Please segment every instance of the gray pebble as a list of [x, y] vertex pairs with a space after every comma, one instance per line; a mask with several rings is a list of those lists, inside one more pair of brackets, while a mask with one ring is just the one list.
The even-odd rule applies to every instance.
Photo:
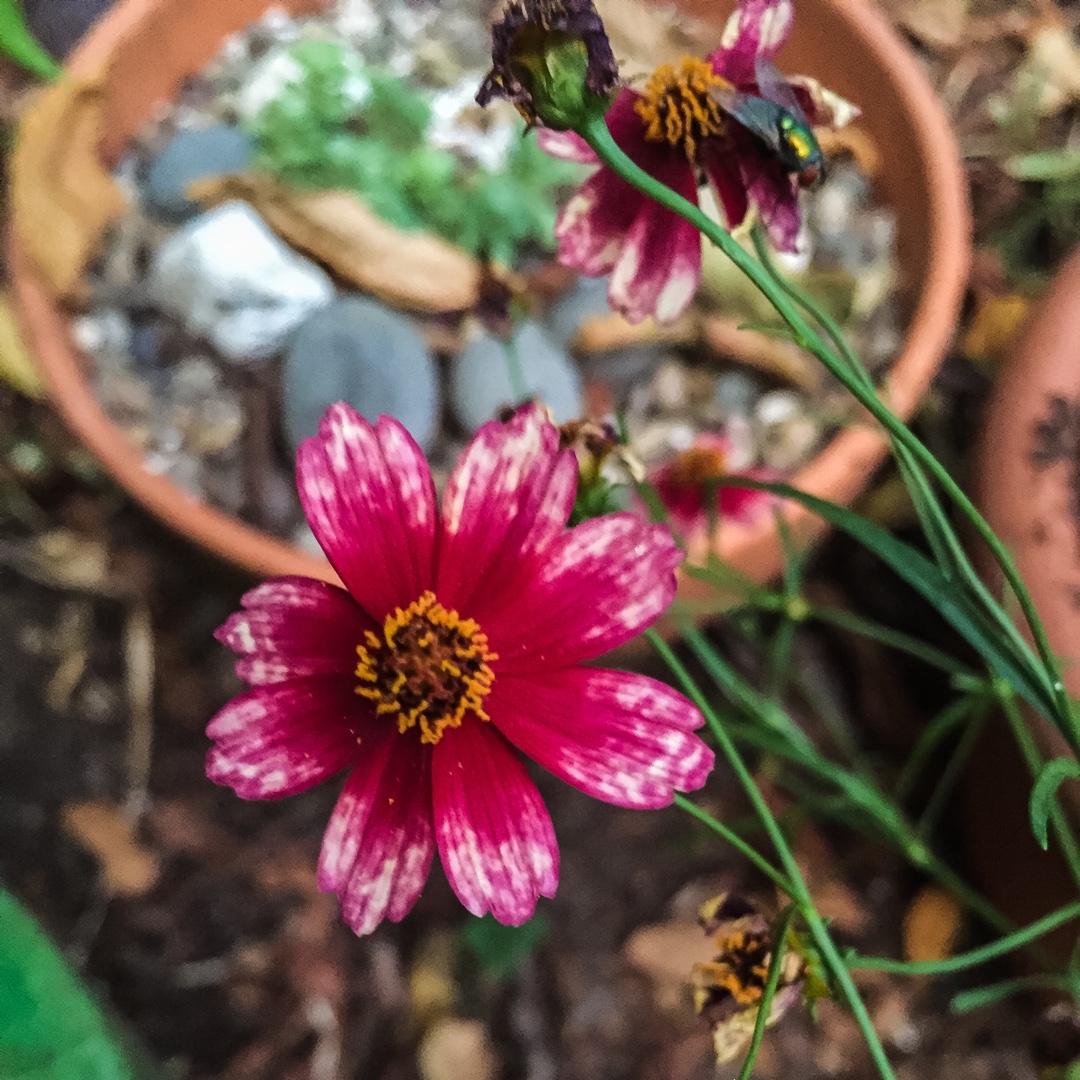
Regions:
[[[472, 432], [497, 415], [503, 407], [516, 404], [520, 396], [511, 380], [507, 346], [497, 338], [486, 333], [466, 346], [453, 365], [451, 379], [451, 401], [456, 418], [467, 431]], [[513, 340], [528, 396], [535, 396], [551, 409], [557, 423], [563, 423], [581, 415], [583, 410], [581, 381], [577, 369], [564, 352], [533, 321], [525, 321], [517, 331]]]
[[179, 130], [158, 154], [149, 171], [145, 191], [148, 208], [159, 217], [172, 221], [184, 221], [198, 212], [199, 206], [187, 198], [186, 191], [193, 182], [209, 177], [243, 171], [250, 165], [254, 152], [254, 144], [250, 137], [238, 127], [220, 124], [209, 127]]
[[372, 422], [382, 413], [397, 417], [426, 451], [430, 446], [437, 432], [439, 404], [435, 364], [423, 339], [412, 321], [368, 298], [352, 296], [337, 300], [314, 314], [300, 326], [287, 353], [283, 376], [283, 395], [286, 429], [294, 450], [306, 438], [316, 434], [319, 420], [329, 405], [344, 400]]

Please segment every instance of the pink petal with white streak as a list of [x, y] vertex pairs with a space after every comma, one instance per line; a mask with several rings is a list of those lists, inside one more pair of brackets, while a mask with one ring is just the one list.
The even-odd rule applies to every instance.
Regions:
[[801, 225], [798, 183], [775, 157], [763, 149], [755, 153], [741, 154], [739, 161], [750, 200], [757, 208], [770, 240], [777, 251], [796, 252]]
[[383, 415], [374, 426], [343, 402], [330, 407], [320, 423], [319, 434], [303, 443], [298, 453], [297, 472], [298, 490], [311, 529], [352, 596], [378, 624], [397, 607], [405, 607], [431, 586], [437, 514], [435, 494], [429, 467], [419, 447], [400, 423]]
[[538, 896], [553, 896], [557, 888], [559, 856], [554, 832], [545, 804], [515, 751], [491, 724], [468, 717], [460, 728], [448, 729], [434, 749], [432, 769], [433, 806], [438, 847], [447, 878], [462, 904], [477, 917], [490, 911], [500, 923], [519, 926], [533, 915]]
[[[610, 305], [633, 323], [652, 316], [662, 323], [674, 322], [686, 309], [696, 294], [701, 274], [701, 237], [695, 227], [671, 211], [650, 199], [641, 205], [625, 239], [622, 251], [611, 273], [608, 296]], [[685, 159], [671, 158], [647, 170], [656, 178], [693, 203], [697, 204], [697, 183], [694, 171]]]
[[496, 727], [522, 752], [566, 782], [603, 801], [630, 808], [649, 809], [670, 805], [674, 792], [700, 789], [713, 766], [714, 754], [693, 731], [704, 723], [700, 712], [672, 688], [645, 676], [624, 672], [578, 667], [554, 671], [532, 680], [501, 677], [495, 681], [488, 708]]
[[541, 564], [514, 584], [498, 612], [482, 624], [499, 658], [495, 682], [505, 673], [529, 674], [595, 657], [627, 641], [651, 624], [671, 603], [676, 589], [675, 570], [683, 556], [663, 526], [647, 524], [631, 513], [616, 513], [587, 521], [566, 532], [549, 550]]
[[350, 676], [314, 676], [258, 687], [234, 699], [211, 719], [206, 734], [216, 743], [207, 754], [207, 776], [216, 783], [232, 787], [242, 799], [276, 798], [304, 791], [349, 766], [370, 733], [371, 709], [355, 692], [355, 679]]
[[271, 579], [246, 593], [241, 600], [244, 610], [234, 613], [216, 633], [216, 637], [241, 657], [236, 666], [238, 675], [252, 685], [262, 685], [309, 675], [348, 674], [354, 671], [357, 663], [356, 646], [363, 642], [365, 629], [376, 629], [376, 625], [344, 590], [310, 578], [292, 576]]
[[371, 933], [384, 918], [399, 922], [415, 904], [427, 879], [435, 848], [430, 789], [430, 754], [412, 734], [399, 735], [394, 724], [390, 723], [363, 748], [339, 798], [324, 836], [319, 864], [318, 888], [339, 894], [344, 919], [357, 934]]
[[835, 129], [843, 127], [861, 115], [861, 108], [824, 87], [818, 80], [808, 76], [791, 76], [788, 81], [810, 123], [814, 126]]
[[749, 202], [736, 155], [731, 152], [730, 139], [726, 138], [711, 145], [707, 144], [703, 156], [703, 165], [723, 210], [728, 230], [734, 230], [742, 224], [749, 210]]
[[598, 159], [595, 153], [582, 137], [571, 131], [557, 131], [546, 128], [539, 128], [536, 133], [537, 143], [544, 152], [557, 159], [586, 164], [596, 164]]
[[721, 38], [721, 45], [708, 58], [715, 71], [737, 85], [753, 80], [756, 60], [760, 58], [772, 60], [789, 35], [794, 16], [794, 0], [742, 0], [725, 25]]
[[480, 428], [458, 460], [444, 493], [442, 542], [438, 563], [436, 593], [442, 603], [468, 617], [481, 619], [492, 603], [505, 604], [504, 588], [532, 558], [563, 533], [575, 498], [578, 472], [577, 460], [572, 450], [560, 451], [558, 432], [541, 406], [533, 404], [520, 409], [507, 425], [493, 420]]

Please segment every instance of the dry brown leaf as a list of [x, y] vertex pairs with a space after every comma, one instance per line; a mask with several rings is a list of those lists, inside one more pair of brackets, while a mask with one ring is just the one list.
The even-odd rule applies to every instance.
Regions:
[[956, 900], [942, 889], [928, 884], [916, 895], [904, 917], [903, 926], [903, 945], [905, 959], [909, 961], [939, 961], [949, 957], [961, 926], [961, 910]]
[[616, 312], [588, 317], [583, 321], [571, 343], [576, 350], [588, 355], [639, 345], [660, 344], [683, 345], [693, 344], [699, 337], [697, 320], [688, 315], [671, 324], [660, 324], [650, 317], [634, 325]]
[[979, 303], [963, 338], [963, 354], [978, 366], [991, 372], [1008, 355], [1019, 331], [1025, 323], [1032, 303], [1025, 297], [1014, 292], [987, 297]]
[[645, 2], [641, 0], [596, 0], [596, 7], [602, 19], [621, 71], [631, 80], [648, 75], [658, 64], [676, 62], [684, 55], [704, 55], [716, 46], [720, 34], [715, 24], [687, 17], [669, 3]]
[[863, 173], [872, 180], [880, 175], [883, 160], [875, 139], [863, 128], [856, 123], [834, 130], [823, 128], [814, 131], [825, 157], [832, 158], [843, 154], [850, 155]]
[[672, 921], [660, 924], [643, 926], [634, 931], [623, 946], [623, 954], [629, 963], [649, 977], [652, 981], [658, 1006], [668, 1010], [677, 1010], [685, 1005], [692, 972], [696, 964], [712, 962], [716, 953], [715, 944], [698, 923]]
[[426, 1080], [490, 1080], [497, 1075], [498, 1067], [485, 1026], [480, 1020], [447, 1017], [432, 1027], [418, 1049], [418, 1063], [421, 1075]]
[[308, 192], [290, 188], [263, 174], [251, 173], [193, 183], [188, 193], [205, 205], [216, 205], [234, 198], [248, 201], [280, 237], [353, 285], [393, 305], [421, 312], [446, 312], [472, 309], [480, 298], [483, 266], [463, 250], [429, 233], [402, 230], [381, 219], [354, 193], [342, 190]]
[[127, 210], [127, 199], [102, 161], [98, 150], [106, 94], [100, 77], [89, 80], [66, 76], [42, 92], [23, 114], [11, 165], [11, 209], [15, 229], [55, 294], [65, 301], [80, 302], [88, 298], [84, 270], [99, 247], [107, 228]]
[[102, 800], [67, 804], [62, 809], [61, 820], [64, 830], [99, 860], [107, 891], [113, 896], [135, 896], [143, 894], [153, 887], [159, 875], [160, 865], [157, 857], [135, 838], [133, 822], [125, 817], [116, 805]]
[[815, 392], [821, 388], [824, 369], [792, 342], [772, 337], [751, 329], [740, 329], [737, 321], [721, 316], [713, 316], [706, 319], [703, 328], [704, 343], [716, 353], [729, 357], [809, 392]]

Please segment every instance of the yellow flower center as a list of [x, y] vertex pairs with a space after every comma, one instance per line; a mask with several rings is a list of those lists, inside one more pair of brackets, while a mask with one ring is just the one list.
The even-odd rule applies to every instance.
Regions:
[[721, 108], [710, 93], [711, 88], [732, 86], [729, 82], [714, 73], [710, 64], [699, 58], [686, 56], [677, 65], [665, 64], [656, 68], [646, 84], [642, 96], [635, 104], [635, 109], [647, 125], [646, 139], [665, 142], [674, 147], [682, 147], [688, 159], [694, 161], [698, 146], [703, 139], [721, 133], [724, 123]]
[[399, 608], [386, 618], [381, 639], [375, 632], [366, 631], [366, 644], [356, 647], [359, 660], [355, 673], [360, 682], [355, 692], [375, 702], [377, 714], [396, 715], [399, 733], [418, 726], [422, 743], [437, 744], [446, 728], [459, 726], [466, 713], [472, 711], [480, 720], [489, 720], [481, 701], [489, 692], [495, 676], [488, 664], [499, 657], [488, 649], [488, 640], [475, 621], [461, 618], [458, 613], [439, 604], [433, 592], [425, 592], [405, 610]]

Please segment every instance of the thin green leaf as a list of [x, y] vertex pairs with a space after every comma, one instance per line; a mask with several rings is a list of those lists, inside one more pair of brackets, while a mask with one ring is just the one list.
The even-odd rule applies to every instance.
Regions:
[[1006, 160], [1005, 165], [1006, 171], [1016, 179], [1028, 181], [1058, 181], [1080, 179], [1080, 148], [1075, 147], [1044, 150], [1012, 157]]
[[1045, 851], [1048, 847], [1048, 822], [1058, 788], [1067, 779], [1080, 779], [1080, 764], [1075, 759], [1059, 758], [1047, 763], [1040, 772], [1034, 784], [1030, 799], [1029, 810], [1031, 829], [1037, 841]]
[[946, 620], [976, 649], [993, 671], [1003, 677], [1039, 712], [1052, 719], [1057, 719], [1056, 699], [1053, 688], [1029, 651], [1021, 652], [1018, 646], [1007, 647], [996, 625], [991, 625], [986, 614], [962, 585], [948, 578], [921, 553], [852, 511], [780, 483], [770, 483], [739, 478], [739, 486], [765, 491], [801, 504], [875, 553], [900, 577], [931, 603]]
[[491, 915], [470, 918], [462, 933], [463, 943], [474, 956], [483, 970], [495, 980], [502, 981], [514, 975], [528, 959], [547, 935], [549, 930], [548, 921], [539, 913], [520, 926], [510, 926], [499, 923]]
[[33, 74], [43, 79], [52, 80], [60, 74], [62, 68], [44, 49], [28, 30], [20, 0], [0, 0], [0, 52]]

